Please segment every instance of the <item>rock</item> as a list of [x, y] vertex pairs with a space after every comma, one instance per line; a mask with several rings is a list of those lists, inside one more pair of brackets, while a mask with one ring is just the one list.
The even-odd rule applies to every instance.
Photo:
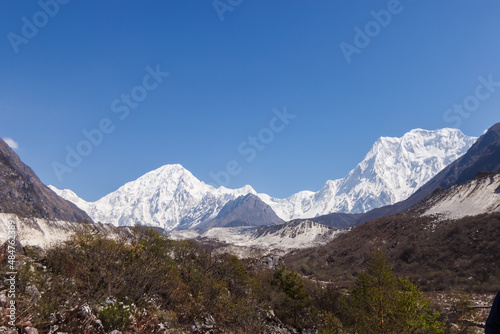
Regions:
[[19, 332], [15, 329], [10, 328], [3, 326], [1, 326], [0, 329], [0, 334], [16, 334]]
[[13, 245], [8, 240], [3, 243], [0, 248], [0, 254], [9, 254], [8, 252], [9, 248], [7, 247], [12, 246], [14, 246], [15, 251], [15, 255], [24, 255], [23, 247], [20, 241], [16, 238], [15, 240], [15, 244]]
[[115, 304], [116, 302], [116, 298], [112, 297], [113, 296], [108, 296], [107, 298], [106, 296], [105, 303], [108, 304]]
[[25, 293], [29, 295], [32, 299], [32, 301], [37, 302], [41, 299], [41, 294], [37, 288], [33, 285], [30, 285], [25, 288]]
[[270, 255], [270, 256], [263, 257], [260, 261], [260, 266], [264, 269], [269, 269], [273, 270], [276, 269], [281, 261], [281, 257], [279, 256]]
[[0, 292], [0, 305], [5, 306], [7, 306], [8, 301], [6, 293], [6, 290]]
[[117, 330], [114, 330], [108, 333], [109, 334], [121, 334], [123, 333]]
[[38, 334], [38, 330], [36, 328], [32, 327], [25, 327], [23, 333], [28, 334]]

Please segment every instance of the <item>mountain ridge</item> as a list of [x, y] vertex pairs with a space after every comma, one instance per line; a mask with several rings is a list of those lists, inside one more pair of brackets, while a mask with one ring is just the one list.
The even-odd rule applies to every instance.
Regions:
[[0, 213], [10, 214], [11, 213], [23, 218], [36, 218], [74, 222], [92, 221], [88, 214], [73, 203], [58, 196], [40, 181], [38, 177], [30, 167], [23, 163], [17, 154], [0, 138]]
[[225, 204], [214, 219], [201, 224], [197, 227], [201, 228], [224, 227], [249, 226], [264, 226], [281, 224], [285, 222], [277, 216], [274, 211], [257, 196], [251, 193], [240, 196], [235, 199], [230, 201]]
[[242, 195], [251, 194], [256, 195], [274, 211], [279, 218], [286, 221], [294, 219], [306, 219], [334, 212], [355, 213], [364, 212], [370, 209], [398, 202], [410, 195], [452, 161], [461, 156], [475, 142], [476, 138], [466, 136], [458, 129], [445, 128], [438, 130], [413, 129], [401, 137], [382, 137], [377, 140], [363, 160], [344, 179], [330, 180], [317, 192], [302, 191], [283, 199], [273, 198], [266, 194], [257, 193], [250, 185], [239, 189], [215, 188], [199, 180], [180, 165], [166, 165], [143, 175], [136, 180], [130, 182], [95, 202], [87, 202], [74, 197], [71, 193], [51, 188], [59, 194], [87, 209], [89, 214], [97, 221], [106, 221], [116, 225], [128, 225], [143, 224], [157, 226], [171, 230], [176, 228], [182, 229], [195, 227], [214, 219], [226, 203]]
[[438, 173], [408, 198], [400, 202], [390, 205], [369, 211], [359, 218], [356, 224], [361, 224], [379, 218], [400, 213], [410, 209], [438, 188], [446, 189], [452, 186], [471, 180], [480, 172], [487, 172], [500, 173], [500, 123], [496, 123], [491, 127], [481, 136], [474, 143], [465, 154], [454, 161]]
[[[285, 262], [298, 269], [306, 265], [309, 273], [319, 279], [328, 279], [335, 276], [342, 284], [354, 279], [375, 247], [384, 251], [399, 274], [410, 276], [423, 285], [441, 289], [458, 288], [481, 288], [489, 285], [494, 291], [499, 285], [498, 261], [500, 222], [500, 123], [493, 126], [461, 157], [449, 165], [425, 184], [422, 188], [407, 199], [394, 205], [374, 210], [364, 215], [367, 222], [354, 227], [349, 233], [342, 235], [334, 242], [317, 248], [298, 251], [285, 257]], [[376, 213], [384, 216], [374, 217]]]

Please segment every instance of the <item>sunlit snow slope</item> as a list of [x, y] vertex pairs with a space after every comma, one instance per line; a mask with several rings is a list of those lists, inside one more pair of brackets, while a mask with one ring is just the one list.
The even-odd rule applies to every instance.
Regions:
[[71, 201], [88, 213], [93, 220], [120, 225], [133, 225], [140, 224], [156, 226], [171, 230], [177, 228], [191, 228], [214, 219], [225, 204], [230, 201], [250, 193], [256, 195], [273, 209], [277, 216], [286, 221], [299, 218], [310, 218], [334, 212], [360, 213], [406, 199], [441, 170], [466, 152], [477, 138], [465, 136], [460, 130], [447, 128], [433, 131], [418, 129], [410, 131], [400, 138], [392, 137], [383, 137], [377, 140], [363, 160], [345, 178], [329, 181], [317, 192], [303, 191], [283, 199], [273, 198], [265, 194], [258, 194], [250, 185], [239, 189], [215, 188], [199, 180], [180, 165], [167, 165], [150, 172], [130, 182], [95, 202], [86, 202], [68, 190], [52, 189], [67, 200]]

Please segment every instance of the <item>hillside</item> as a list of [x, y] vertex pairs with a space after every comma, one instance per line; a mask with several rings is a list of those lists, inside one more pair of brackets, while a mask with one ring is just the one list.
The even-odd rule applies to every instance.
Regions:
[[496, 173], [478, 173], [473, 179], [464, 183], [455, 185], [448, 189], [437, 189], [414, 207], [411, 211], [424, 216], [436, 216], [440, 219], [456, 219], [486, 213], [500, 212], [500, 174]]
[[438, 223], [431, 217], [417, 217], [405, 214], [378, 219], [354, 228], [351, 232], [340, 236], [326, 246], [295, 251], [285, 257], [285, 263], [303, 274], [313, 276], [320, 280], [331, 281], [338, 285], [350, 285], [358, 274], [365, 267], [366, 262], [374, 248], [379, 248], [386, 253], [397, 274], [408, 276], [427, 290], [436, 290], [458, 288], [481, 291], [495, 291], [500, 289], [500, 259], [497, 255], [500, 251], [500, 213], [495, 213], [453, 220], [449, 220]]
[[23, 163], [15, 152], [0, 138], [0, 213], [12, 213], [19, 217], [30, 218], [39, 218], [53, 220], [59, 220], [71, 222], [91, 222], [92, 220], [88, 215], [74, 204], [60, 197], [42, 183], [32, 169]]

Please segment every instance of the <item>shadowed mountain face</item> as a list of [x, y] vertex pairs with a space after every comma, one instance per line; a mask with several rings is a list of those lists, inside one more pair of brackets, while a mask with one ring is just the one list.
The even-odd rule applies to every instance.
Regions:
[[31, 218], [40, 218], [54, 220], [62, 220], [72, 222], [93, 221], [87, 214], [72, 203], [61, 198], [41, 182], [32, 169], [23, 163], [18, 156], [4, 141], [0, 139], [0, 213], [13, 213], [20, 217]]
[[277, 216], [270, 206], [266, 204], [257, 196], [249, 193], [248, 195], [239, 197], [226, 203], [216, 217], [212, 220], [205, 224], [204, 228], [219, 227], [255, 226], [274, 225], [283, 223], [284, 221]]
[[354, 226], [363, 215], [364, 214], [357, 214], [335, 213], [330, 214], [321, 216], [305, 220], [305, 221], [309, 220], [321, 224], [337, 228], [346, 228]]

